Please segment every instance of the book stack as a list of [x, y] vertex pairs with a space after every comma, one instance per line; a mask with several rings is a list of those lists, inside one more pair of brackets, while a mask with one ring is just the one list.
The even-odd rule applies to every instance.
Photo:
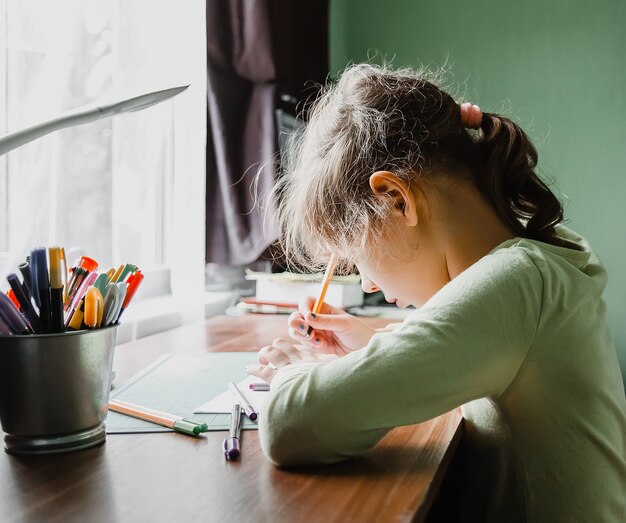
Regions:
[[[238, 310], [245, 312], [270, 313], [290, 313], [297, 310], [299, 299], [303, 296], [318, 296], [321, 286], [322, 274], [297, 274], [288, 272], [276, 273], [259, 272], [246, 270], [246, 279], [256, 281], [256, 292], [254, 298], [243, 298], [237, 306]], [[363, 305], [363, 292], [361, 287], [359, 275], [350, 275], [346, 276], [334, 276], [326, 292], [325, 302], [335, 307], [343, 309]]]

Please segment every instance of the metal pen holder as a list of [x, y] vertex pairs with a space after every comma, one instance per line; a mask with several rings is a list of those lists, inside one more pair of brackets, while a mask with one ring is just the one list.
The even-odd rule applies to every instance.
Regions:
[[106, 436], [104, 422], [107, 414], [117, 325], [100, 329], [53, 334], [0, 336], [0, 422], [5, 433], [5, 451], [12, 454], [49, 454], [67, 452], [91, 447], [104, 442]]

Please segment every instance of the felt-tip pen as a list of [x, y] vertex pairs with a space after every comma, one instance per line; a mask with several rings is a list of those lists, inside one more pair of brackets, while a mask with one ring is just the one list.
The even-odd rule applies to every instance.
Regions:
[[270, 391], [270, 385], [267, 383], [251, 383], [250, 385], [249, 383], [249, 388], [254, 391]]
[[233, 406], [231, 416], [231, 424], [229, 434], [229, 436], [223, 440], [223, 451], [227, 460], [236, 460], [240, 455], [240, 435], [242, 423], [242, 413], [240, 403], [235, 403]]
[[21, 284], [17, 275], [12, 273], [7, 276], [7, 279], [20, 305], [22, 310], [32, 329], [36, 333], [40, 331], [40, 326], [39, 317], [26, 292], [25, 287]]
[[258, 416], [254, 409], [247, 399], [239, 389], [235, 383], [231, 382], [229, 385], [229, 388], [233, 394], [234, 394], [241, 400], [243, 407], [243, 413], [247, 416], [252, 420], [256, 420]]
[[64, 280], [62, 264], [62, 256], [60, 247], [51, 247], [49, 250], [50, 272], [49, 289], [50, 297], [50, 316], [51, 322], [50, 327], [50, 331], [55, 333], [64, 332], [64, 311], [63, 296]]

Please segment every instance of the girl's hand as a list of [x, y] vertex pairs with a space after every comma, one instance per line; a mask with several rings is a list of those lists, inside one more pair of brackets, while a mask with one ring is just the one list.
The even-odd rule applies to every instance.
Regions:
[[309, 350], [296, 348], [288, 341], [281, 338], [278, 338], [273, 341], [272, 345], [263, 347], [259, 350], [259, 363], [245, 368], [246, 373], [259, 377], [270, 384], [278, 370], [289, 365], [305, 362], [326, 362], [336, 358], [337, 356], [325, 354], [320, 354]]
[[[314, 316], [311, 312], [315, 301], [314, 297], [306, 297], [299, 300], [299, 311], [291, 314], [288, 320], [289, 332], [290, 337], [302, 344], [322, 353], [334, 354], [342, 356], [352, 351], [357, 350], [365, 346], [376, 331], [364, 322], [340, 309], [331, 306], [325, 303], [322, 306], [320, 314]], [[310, 325], [313, 329], [310, 335], [305, 336]]]

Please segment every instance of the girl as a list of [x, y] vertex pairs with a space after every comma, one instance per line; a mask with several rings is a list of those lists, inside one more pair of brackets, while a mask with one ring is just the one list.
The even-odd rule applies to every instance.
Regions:
[[624, 521], [626, 517], [626, 401], [616, 355], [607, 326], [602, 296], [607, 274], [585, 240], [561, 225], [563, 215], [560, 203], [536, 174], [537, 152], [524, 132], [509, 119], [454, 100], [450, 95], [412, 70], [392, 70], [371, 65], [356, 65], [346, 70], [336, 85], [327, 89], [314, 106], [294, 166], [277, 185], [284, 250], [298, 264], [315, 270], [334, 252], [346, 268], [357, 267], [365, 292], [383, 291], [388, 302], [417, 308], [401, 324], [378, 334], [350, 314], [327, 306], [319, 316], [311, 315], [311, 297], [289, 319], [290, 334], [300, 347], [280, 339], [260, 350], [259, 363], [247, 371], [272, 383], [272, 392], [260, 422], [261, 444], [269, 459], [279, 465], [330, 463], [367, 452], [392, 427], [422, 422], [462, 405], [465, 422], [464, 438], [470, 450], [465, 488], [471, 489], [463, 512], [472, 520], [505, 521]]

